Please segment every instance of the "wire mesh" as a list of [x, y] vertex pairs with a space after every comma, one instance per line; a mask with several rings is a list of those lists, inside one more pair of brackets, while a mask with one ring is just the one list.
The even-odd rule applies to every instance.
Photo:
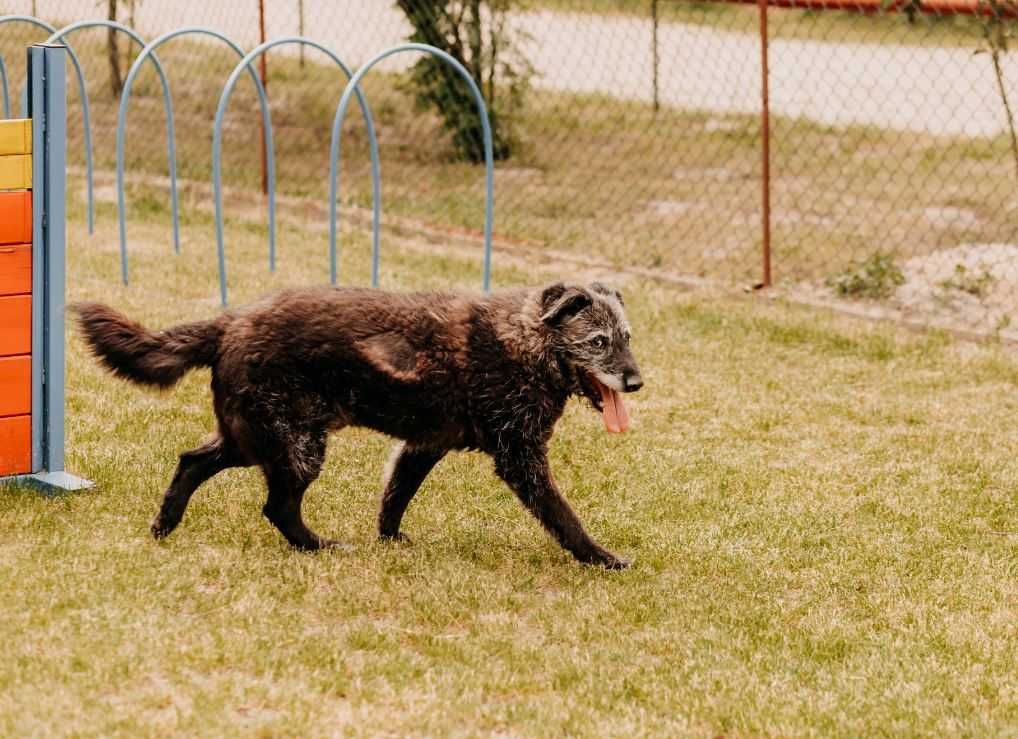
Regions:
[[[565, 253], [581, 259], [742, 285], [761, 282], [763, 248], [761, 42], [759, 9], [755, 3], [670, 0], [275, 0], [264, 3], [266, 37], [300, 34], [324, 43], [354, 69], [382, 48], [433, 33], [459, 55], [491, 102], [504, 147], [496, 172], [496, 241]], [[1006, 333], [1018, 311], [1018, 158], [1009, 111], [1018, 105], [1017, 66], [1008, 44], [1016, 23], [1010, 1], [974, 0], [850, 4], [842, 0], [771, 0], [768, 16], [772, 271], [775, 287], [796, 298], [847, 301], [936, 324]], [[365, 81], [365, 92], [376, 118], [383, 176], [383, 225], [409, 233], [479, 235], [483, 227], [483, 179], [472, 155], [469, 123], [441, 110], [440, 96], [464, 94], [411, 58], [395, 57]], [[322, 226], [327, 205], [329, 127], [346, 79], [315, 52], [293, 48], [270, 54], [267, 64], [280, 189], [314, 226]], [[216, 101], [235, 60], [227, 50], [199, 41], [180, 41], [160, 50], [174, 94], [181, 179], [194, 183], [182, 206], [200, 211], [207, 202], [212, 122]], [[250, 49], [259, 42], [259, 1], [127, 0], [97, 6], [93, 0], [41, 0], [0, 3], [3, 12], [35, 14], [57, 26], [102, 15], [115, 5], [119, 19], [149, 39], [181, 25], [209, 25]], [[165, 187], [166, 161], [161, 94], [154, 72], [141, 73], [131, 102], [127, 180]], [[107, 34], [97, 29], [71, 37], [86, 69], [101, 180], [113, 170], [117, 96]], [[260, 133], [254, 86], [240, 81], [224, 127], [224, 178], [231, 189], [252, 194], [261, 188]], [[364, 122], [348, 115], [343, 132], [343, 212], [364, 210], [358, 222], [368, 227], [371, 187]], [[0, 26], [0, 48], [10, 75], [14, 108], [23, 75], [24, 45], [46, 34], [12, 24]], [[83, 163], [80, 110], [73, 91], [69, 103], [72, 164]], [[166, 195], [157, 188], [131, 196], [132, 207], [166, 212]], [[137, 51], [121, 37], [115, 49], [121, 75]]]

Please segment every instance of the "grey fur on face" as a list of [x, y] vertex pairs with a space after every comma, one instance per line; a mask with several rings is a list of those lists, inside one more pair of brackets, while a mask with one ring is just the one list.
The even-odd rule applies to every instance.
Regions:
[[599, 283], [592, 283], [587, 289], [582, 286], [568, 286], [542, 318], [558, 329], [562, 348], [572, 364], [594, 375], [603, 384], [619, 392], [638, 390], [642, 385], [642, 378], [630, 346], [632, 333], [619, 292]]

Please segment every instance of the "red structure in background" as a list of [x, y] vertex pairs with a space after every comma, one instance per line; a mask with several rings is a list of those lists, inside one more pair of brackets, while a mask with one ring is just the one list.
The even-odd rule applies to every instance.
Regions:
[[[774, 7], [807, 10], [832, 10], [863, 13], [867, 14], [901, 12], [907, 11], [932, 15], [976, 15], [1018, 18], [1018, 3], [1007, 0], [992, 3], [987, 0], [892, 0], [886, 3], [879, 0], [766, 0], [767, 6]], [[741, 4], [757, 4], [762, 0], [717, 0], [715, 1]]]
[[781, 0], [713, 0], [717, 2], [758, 6], [761, 44], [761, 101], [762, 211], [762, 279], [754, 288], [766, 288], [772, 285], [771, 256], [770, 157], [768, 38], [767, 10], [771, 7], [817, 11], [837, 11], [867, 14], [904, 12], [938, 16], [963, 15], [993, 17], [1011, 19], [1018, 19], [1018, 0], [889, 0]]

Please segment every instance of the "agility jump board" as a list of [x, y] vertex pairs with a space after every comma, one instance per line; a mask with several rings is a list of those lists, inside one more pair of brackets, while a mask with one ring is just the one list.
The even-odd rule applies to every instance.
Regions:
[[28, 49], [28, 119], [0, 121], [0, 484], [30, 484], [51, 492], [89, 487], [91, 483], [64, 472], [64, 345], [66, 130], [66, 96], [64, 71], [66, 47], [38, 43]]
[[32, 470], [32, 373], [32, 196], [31, 192], [32, 146], [31, 119], [0, 121], [0, 200], [0, 475], [29, 474]]
[[[32, 131], [30, 119], [0, 121], [0, 190], [22, 190], [31, 188], [32, 178]], [[0, 212], [0, 216], [6, 217], [6, 212]]]

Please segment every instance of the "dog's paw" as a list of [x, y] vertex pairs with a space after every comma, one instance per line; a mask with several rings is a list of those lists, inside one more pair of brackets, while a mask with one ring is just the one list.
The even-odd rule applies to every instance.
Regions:
[[604, 569], [616, 571], [628, 569], [632, 562], [630, 559], [619, 557], [607, 551], [601, 551], [587, 563], [603, 567]]
[[161, 520], [158, 516], [151, 524], [150, 529], [152, 535], [154, 539], [159, 540], [165, 539], [174, 529], [176, 525], [168, 525]]
[[624, 570], [629, 568], [632, 564], [632, 560], [613, 556], [601, 564], [603, 567], [610, 570]]
[[412, 539], [402, 532], [398, 532], [392, 535], [386, 534], [379, 534], [379, 542], [404, 545], [412, 545], [413, 543]]
[[315, 536], [313, 539], [289, 542], [289, 546], [294, 550], [305, 553], [313, 553], [327, 551], [334, 551], [349, 554], [355, 552], [355, 547], [345, 542]]

